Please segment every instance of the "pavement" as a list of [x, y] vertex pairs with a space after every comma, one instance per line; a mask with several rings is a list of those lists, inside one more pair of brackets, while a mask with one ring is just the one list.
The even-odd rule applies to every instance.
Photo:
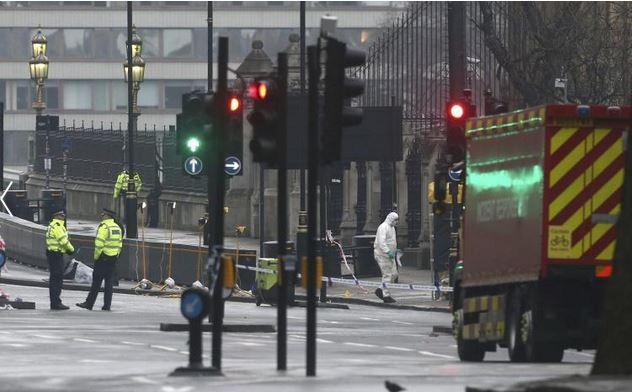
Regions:
[[[354, 281], [350, 279], [347, 284], [337, 283], [327, 285], [326, 294], [327, 300], [334, 303], [351, 304], [360, 304], [400, 309], [449, 312], [449, 302], [446, 296], [442, 296], [437, 300], [433, 299], [432, 292], [396, 289], [390, 290], [397, 303], [393, 304], [386, 304], [374, 294], [375, 288], [356, 285]], [[198, 246], [199, 242], [199, 233], [181, 230], [171, 231], [157, 228], [139, 228], [139, 241], [144, 235], [145, 240], [166, 243], [170, 242]], [[48, 275], [45, 271], [15, 263], [8, 262], [8, 270], [0, 275], [0, 281], [15, 283], [21, 283], [15, 280], [23, 280], [25, 284], [33, 285], [36, 281], [40, 286], [43, 279], [47, 279]], [[430, 270], [422, 270], [412, 267], [402, 266], [400, 270], [399, 283], [426, 285], [432, 285], [432, 276]], [[259, 245], [258, 239], [245, 237], [225, 237], [225, 244], [227, 248], [235, 248], [258, 251]], [[70, 234], [94, 234], [97, 225], [97, 221], [77, 220], [68, 220], [68, 227]], [[117, 292], [123, 293], [132, 292], [137, 282], [121, 281]], [[234, 296], [239, 300], [255, 299], [248, 292], [240, 291]], [[87, 286], [65, 282], [67, 289], [87, 290]], [[296, 294], [298, 299], [305, 298], [306, 291], [297, 285]], [[382, 278], [376, 277], [360, 278], [360, 281], [380, 282]], [[350, 275], [351, 271], [343, 265], [341, 270], [343, 275]]]
[[[392, 289], [392, 295], [398, 302], [394, 304], [386, 304], [374, 295], [374, 288], [335, 283], [327, 287], [327, 296], [328, 302], [343, 304], [356, 304], [395, 309], [425, 311], [449, 312], [449, 303], [447, 299], [434, 300], [429, 292], [401, 290]], [[32, 286], [47, 287], [48, 271], [25, 265], [9, 260], [5, 270], [0, 273], [0, 283], [7, 283]], [[146, 291], [135, 289], [137, 282], [121, 280], [114, 292], [128, 294], [144, 294], [148, 295], [173, 294], [171, 291], [161, 292], [157, 290], [150, 290]], [[401, 283], [412, 282], [411, 276], [417, 282], [423, 282], [424, 277], [430, 274], [426, 271], [403, 267], [406, 272], [407, 281], [402, 277]], [[231, 300], [243, 302], [255, 302], [254, 296], [248, 291], [239, 290], [235, 292]], [[65, 279], [64, 284], [64, 290], [76, 290], [85, 291], [89, 290], [89, 285], [76, 283]], [[306, 299], [306, 291], [298, 285], [295, 291], [298, 300]], [[365, 280], [379, 282], [380, 278], [368, 278]]]
[[[183, 323], [177, 298], [114, 294], [112, 312], [88, 311], [75, 307], [63, 312], [48, 310], [48, 292], [46, 288], [1, 284], [3, 291], [36, 303], [36, 310], [0, 311], [0, 391], [140, 391], [165, 392], [206, 390], [235, 392], [336, 391], [359, 392], [386, 391], [385, 380], [397, 384], [409, 391], [464, 392], [468, 386], [479, 388], [509, 387], [517, 383], [576, 375], [586, 376], [590, 370], [594, 353], [566, 350], [563, 364], [511, 364], [505, 349], [488, 354], [484, 363], [462, 363], [457, 358], [455, 342], [449, 334], [437, 334], [432, 331], [436, 325], [450, 326], [450, 314], [377, 307], [351, 304], [348, 310], [323, 308], [316, 311], [317, 328], [316, 377], [306, 377], [306, 309], [288, 308], [288, 367], [286, 371], [276, 371], [277, 334], [271, 333], [222, 333], [221, 377], [168, 377], [175, 368], [186, 365], [188, 358], [187, 332], [160, 332], [159, 323]], [[226, 305], [225, 324], [255, 323], [276, 325], [276, 308], [229, 301]], [[63, 290], [62, 299], [70, 305], [84, 300], [85, 292]], [[204, 365], [209, 366], [211, 333], [203, 336]], [[96, 305], [102, 304], [101, 294]]]

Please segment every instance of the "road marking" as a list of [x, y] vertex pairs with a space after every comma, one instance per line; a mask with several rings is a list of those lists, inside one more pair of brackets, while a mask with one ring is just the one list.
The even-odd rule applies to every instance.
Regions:
[[594, 354], [587, 353], [581, 352], [571, 352], [574, 354], [591, 358], [594, 358]]
[[160, 383], [157, 381], [155, 381], [143, 376], [135, 376], [130, 379], [139, 383], [156, 385]]
[[192, 390], [194, 388], [190, 386], [181, 387], [163, 386], [161, 390], [164, 392], [187, 392]]
[[179, 353], [185, 355], [189, 355], [189, 352], [187, 351], [179, 351]]
[[380, 321], [380, 319], [367, 317], [361, 317], [362, 320], [371, 321]]
[[340, 322], [336, 321], [330, 321], [322, 319], [320, 320], [322, 323], [335, 324], [340, 324]]
[[411, 352], [412, 351], [416, 351], [413, 349], [400, 347], [390, 346], [384, 346], [383, 348], [385, 349], [401, 351]]
[[73, 340], [78, 342], [93, 343], [97, 343], [97, 341], [88, 339], [78, 338], [73, 338]]
[[400, 321], [392, 320], [391, 322], [396, 324], [407, 325], [416, 325], [413, 323]]
[[288, 319], [303, 320], [305, 320], [305, 318], [303, 317], [287, 316]]
[[19, 343], [4, 343], [1, 345], [6, 346], [13, 347], [17, 348], [28, 347], [28, 345]]
[[110, 363], [114, 361], [109, 360], [90, 359], [89, 359], [84, 359], [79, 362], [84, 363]]
[[434, 353], [426, 351], [418, 351], [419, 354], [428, 356], [441, 358], [448, 359], [457, 359], [457, 358], [452, 356]]
[[322, 343], [334, 343], [334, 342], [329, 340], [318, 338], [317, 337], [316, 341]]
[[121, 341], [120, 343], [128, 345], [140, 346], [144, 346], [147, 344], [135, 342], [123, 341]]
[[149, 347], [151, 348], [158, 349], [166, 351], [174, 352], [178, 351], [178, 349], [170, 347], [158, 345], [150, 345]]
[[248, 346], [256, 346], [260, 347], [261, 346], [265, 346], [265, 344], [252, 342], [238, 342], [236, 343], [241, 345]]
[[290, 335], [288, 336], [296, 339], [298, 339], [305, 340], [306, 338], [305, 336], [297, 335]]
[[342, 344], [359, 347], [375, 348], [377, 347], [376, 345], [360, 343], [349, 342], [345, 342]]
[[45, 335], [37, 334], [33, 335], [33, 336], [45, 339], [59, 339], [62, 337], [55, 336]]

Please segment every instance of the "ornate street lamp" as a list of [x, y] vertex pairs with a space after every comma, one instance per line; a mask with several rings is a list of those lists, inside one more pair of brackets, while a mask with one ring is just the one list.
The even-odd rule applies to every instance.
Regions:
[[41, 26], [39, 26], [38, 31], [33, 37], [31, 41], [32, 47], [32, 56], [37, 57], [41, 53], [46, 54], [47, 44], [47, 40], [46, 36], [42, 33]]
[[[142, 47], [143, 43], [141, 38], [140, 37], [137, 33], [135, 25], [133, 25], [132, 28], [132, 38], [131, 42], [132, 48], [132, 57], [139, 56], [141, 55], [142, 51]], [[125, 45], [129, 45], [128, 41]]]
[[[133, 57], [132, 62], [132, 112], [137, 115], [139, 114], [137, 104], [138, 92], [140, 88], [140, 83], [144, 82], [145, 63], [139, 53]], [[128, 83], [129, 68], [127, 62], [123, 63], [124, 78], [126, 83]], [[132, 50], [134, 50], [134, 45], [132, 45]]]
[[46, 36], [43, 34], [40, 26], [37, 33], [33, 36], [31, 41], [32, 49], [32, 57], [29, 62], [30, 77], [36, 84], [36, 98], [31, 107], [39, 114], [47, 107], [44, 98], [44, 81], [48, 78], [49, 62], [46, 56], [47, 42]]

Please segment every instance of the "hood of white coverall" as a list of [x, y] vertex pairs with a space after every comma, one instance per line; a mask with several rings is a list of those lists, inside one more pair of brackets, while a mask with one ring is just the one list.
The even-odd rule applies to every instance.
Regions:
[[395, 221], [398, 220], [398, 214], [394, 212], [392, 212], [388, 214], [385, 220], [386, 223], [393, 227], [395, 226]]

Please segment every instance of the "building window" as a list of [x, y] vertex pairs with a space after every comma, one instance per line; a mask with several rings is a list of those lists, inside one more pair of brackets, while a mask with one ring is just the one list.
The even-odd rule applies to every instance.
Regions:
[[45, 93], [46, 105], [48, 109], [59, 109], [59, 91], [58, 82], [49, 82], [45, 86]]
[[6, 103], [4, 109], [7, 110], [6, 97], [6, 83], [4, 80], [0, 80], [0, 102]]
[[165, 108], [172, 109], [180, 109], [182, 102], [182, 95], [192, 90], [190, 83], [176, 85], [174, 84], [165, 86]]
[[[64, 39], [64, 35], [63, 30], [59, 29], [44, 29], [43, 32], [46, 36], [48, 41], [47, 47], [47, 51], [46, 55], [49, 59], [49, 60], [57, 58], [63, 58]], [[29, 58], [31, 55], [31, 49], [29, 44], [32, 36], [38, 31], [34, 29], [30, 31], [29, 37], [25, 44], [22, 42], [17, 43], [23, 46], [27, 49]]]
[[164, 57], [175, 57], [180, 58], [192, 56], [192, 51], [193, 35], [191, 29], [168, 29], [163, 31], [164, 43]]
[[128, 93], [127, 84], [122, 81], [115, 81], [112, 87], [113, 93], [113, 108], [116, 110], [127, 110], [128, 104]]
[[16, 110], [29, 110], [31, 107], [31, 96], [30, 92], [31, 88], [30, 83], [26, 82], [18, 82], [16, 89]]
[[141, 86], [138, 96], [138, 106], [146, 108], [160, 108], [160, 95], [159, 86], [158, 82], [154, 81], [145, 81]]
[[63, 108], [69, 110], [88, 110], [92, 109], [92, 86], [90, 82], [86, 81], [65, 81], [63, 87]]
[[64, 43], [64, 53], [65, 57], [78, 58], [92, 58], [92, 44], [91, 39], [93, 30], [85, 29], [66, 29], [63, 31]]
[[114, 55], [112, 48], [114, 35], [113, 35], [111, 30], [103, 29], [95, 29], [93, 33], [94, 52], [95, 58], [99, 58], [108, 59], [112, 58], [119, 59], [119, 55]]
[[[145, 59], [150, 58], [155, 58], [160, 56], [160, 30], [156, 29], [139, 29], [138, 32], [143, 42], [143, 47], [141, 56]], [[116, 48], [113, 52], [115, 58], [120, 58], [125, 59], [127, 55], [126, 51], [127, 31], [126, 29], [116, 29], [114, 33], [115, 35]]]
[[0, 28], [0, 58], [3, 59], [8, 58], [10, 55], [11, 40], [10, 36], [11, 30], [6, 28]]
[[94, 110], [99, 111], [105, 111], [109, 110], [110, 93], [109, 86], [110, 83], [106, 81], [95, 81], [93, 86], [94, 98]]

